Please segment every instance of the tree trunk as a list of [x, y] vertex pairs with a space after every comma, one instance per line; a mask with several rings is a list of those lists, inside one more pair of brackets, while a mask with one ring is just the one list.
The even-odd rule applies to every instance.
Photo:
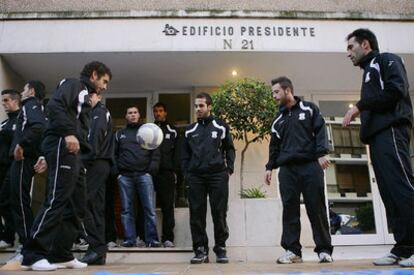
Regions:
[[249, 141], [247, 137], [247, 133], [244, 133], [244, 143], [245, 145], [241, 152], [240, 169], [240, 191], [241, 193], [244, 187], [244, 168], [245, 152], [247, 151], [248, 147], [251, 142], [252, 141]]

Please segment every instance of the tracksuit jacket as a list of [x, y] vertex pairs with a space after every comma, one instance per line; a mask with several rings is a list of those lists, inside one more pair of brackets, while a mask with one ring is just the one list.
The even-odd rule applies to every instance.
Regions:
[[93, 92], [95, 88], [88, 78], [81, 76], [80, 80], [76, 79], [65, 79], [61, 81], [55, 93], [48, 102], [46, 109], [48, 117], [54, 119], [50, 119], [48, 125], [45, 135], [49, 135], [59, 137], [65, 137], [69, 135], [75, 135], [79, 141], [82, 154], [86, 154], [91, 151], [91, 147], [88, 142], [89, 122], [89, 114], [91, 107], [89, 97], [89, 93]]
[[173, 125], [166, 121], [165, 122], [155, 121], [154, 123], [159, 126], [162, 130], [164, 135], [163, 141], [160, 146], [161, 159], [160, 163], [159, 170], [163, 170], [172, 171], [176, 169], [175, 151], [178, 138], [178, 134], [176, 129]]
[[17, 117], [20, 110], [18, 110], [14, 112], [7, 113], [8, 119], [7, 119], [1, 123], [0, 128], [0, 165], [9, 166], [11, 163], [12, 159], [10, 155], [10, 148], [12, 143], [13, 137], [17, 127]]
[[269, 160], [266, 166], [266, 170], [270, 170], [275, 169], [285, 164], [307, 162], [313, 161], [327, 154], [329, 150], [328, 145], [328, 139], [325, 127], [325, 123], [318, 108], [314, 103], [300, 100], [301, 99], [295, 96], [296, 104], [290, 110], [284, 106], [281, 106], [279, 115], [274, 121], [271, 127], [271, 139], [269, 147]]
[[87, 154], [85, 158], [89, 161], [100, 159], [110, 160], [112, 162], [113, 158], [112, 119], [110, 113], [102, 102], [98, 102], [92, 110], [90, 115], [91, 123], [89, 132], [88, 137], [88, 141], [91, 147], [91, 150], [89, 154]]
[[144, 175], [149, 172], [152, 176], [156, 174], [158, 170], [160, 161], [160, 152], [159, 148], [152, 150], [143, 149], [139, 144], [136, 137], [138, 129], [143, 124], [136, 124], [128, 123], [126, 127], [116, 132], [115, 137], [115, 151], [116, 169], [118, 173], [124, 176]]
[[10, 156], [13, 156], [14, 150], [16, 145], [19, 144], [23, 148], [24, 152], [24, 156], [29, 158], [36, 159], [40, 155], [41, 149], [42, 136], [45, 128], [47, 120], [43, 110], [43, 107], [36, 97], [29, 97], [22, 101], [22, 107], [17, 117], [17, 121], [16, 130], [10, 149]]
[[364, 70], [361, 91], [361, 99], [356, 105], [360, 111], [361, 124], [360, 137], [363, 143], [369, 143], [370, 137], [391, 126], [406, 125], [412, 125], [412, 106], [409, 94], [409, 85], [406, 70], [403, 61], [399, 56], [389, 53], [380, 53], [376, 51], [371, 51], [360, 63], [360, 67]]
[[192, 173], [210, 173], [221, 172], [227, 170], [231, 175], [234, 170], [235, 150], [229, 128], [225, 122], [211, 116], [206, 118], [201, 119], [187, 127], [185, 134], [185, 138], [181, 157], [183, 174]]

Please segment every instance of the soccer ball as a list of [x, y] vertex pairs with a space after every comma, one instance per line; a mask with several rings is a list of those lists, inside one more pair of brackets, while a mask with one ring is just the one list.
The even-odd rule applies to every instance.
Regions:
[[163, 140], [163, 133], [160, 127], [153, 123], [145, 123], [138, 129], [137, 136], [137, 140], [140, 145], [143, 149], [149, 150], [153, 150], [159, 147]]

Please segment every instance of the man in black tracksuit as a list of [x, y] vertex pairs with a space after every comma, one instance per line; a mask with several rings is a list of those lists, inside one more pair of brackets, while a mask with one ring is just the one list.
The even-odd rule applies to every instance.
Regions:
[[162, 213], [162, 242], [164, 247], [174, 247], [174, 231], [175, 222], [174, 213], [176, 181], [176, 177], [174, 171], [176, 168], [175, 159], [176, 143], [178, 139], [177, 131], [173, 125], [167, 121], [167, 111], [166, 106], [162, 103], [158, 103], [153, 106], [153, 112], [156, 124], [162, 129], [164, 136], [163, 142], [160, 146], [161, 158], [159, 170], [154, 179], [154, 184], [158, 201], [161, 207]]
[[359, 66], [364, 70], [360, 101], [346, 113], [343, 123], [344, 127], [348, 126], [353, 118], [360, 114], [361, 122], [360, 137], [362, 142], [369, 145], [371, 159], [381, 197], [385, 205], [388, 221], [391, 226], [396, 243], [390, 253], [381, 258], [374, 261], [375, 265], [390, 265], [399, 263], [402, 267], [414, 267], [414, 183], [410, 155], [410, 142], [412, 127], [412, 105], [409, 92], [409, 84], [405, 67], [403, 61], [399, 56], [389, 53], [380, 54], [376, 35], [367, 29], [358, 29], [347, 36], [348, 46], [347, 45], [348, 56], [355, 66]]
[[11, 192], [10, 199], [11, 208], [14, 221], [15, 229], [19, 237], [20, 243], [24, 245], [29, 237], [32, 224], [33, 224], [33, 213], [31, 207], [31, 195], [32, 179], [35, 173], [34, 166], [40, 154], [40, 147], [44, 130], [46, 126], [46, 119], [41, 102], [45, 96], [45, 85], [39, 81], [30, 81], [25, 84], [24, 89], [21, 93], [22, 101], [22, 108], [18, 115], [17, 120], [16, 131], [10, 149], [10, 155], [14, 155], [14, 159], [11, 165], [10, 176], [10, 188]]
[[226, 219], [228, 206], [228, 186], [229, 176], [233, 173], [235, 156], [235, 151], [229, 128], [226, 123], [211, 116], [212, 100], [209, 94], [205, 93], [197, 94], [195, 101], [195, 108], [197, 116], [197, 122], [187, 127], [182, 150], [182, 168], [188, 188], [188, 194], [190, 213], [190, 223], [193, 245], [195, 256], [191, 259], [191, 263], [197, 264], [209, 261], [208, 256], [208, 238], [206, 232], [207, 195], [209, 198], [212, 218], [214, 225], [214, 234], [215, 242], [214, 251], [217, 257], [216, 259], [217, 263], [228, 263], [228, 259], [226, 254], [225, 243], [229, 235]]
[[0, 130], [0, 249], [11, 247], [14, 245], [15, 234], [13, 216], [10, 207], [10, 177], [9, 173], [12, 160], [9, 154], [12, 141], [16, 129], [17, 121], [17, 117], [20, 107], [20, 94], [15, 90], [10, 89], [1, 91], [3, 109], [7, 114], [8, 118], [0, 124]]
[[33, 224], [30, 238], [23, 247], [23, 265], [33, 270], [49, 271], [58, 268], [83, 268], [88, 265], [75, 260], [70, 250], [79, 232], [79, 219], [85, 206], [85, 183], [82, 179], [80, 171], [83, 170], [81, 158], [81, 154], [86, 154], [91, 150], [87, 138], [89, 127], [90, 100], [88, 96], [92, 93], [99, 93], [106, 89], [112, 73], [105, 64], [95, 61], [86, 64], [81, 73], [80, 79], [63, 79], [48, 102], [47, 109], [49, 121], [42, 146], [48, 165], [48, 172], [47, 195], [43, 206], [40, 210]]
[[106, 253], [107, 249], [105, 238], [105, 192], [106, 182], [110, 174], [113, 150], [112, 129], [112, 121], [110, 113], [101, 101], [102, 96], [94, 92], [90, 97], [92, 107], [91, 116], [91, 123], [88, 137], [88, 141], [92, 149], [90, 153], [84, 157], [87, 171], [86, 175], [87, 187], [87, 204], [84, 223], [87, 235], [85, 237], [89, 245], [88, 250], [85, 255], [80, 261], [92, 265], [101, 265], [105, 264]]
[[318, 255], [320, 262], [332, 262], [332, 248], [327, 215], [324, 188], [324, 174], [323, 170], [329, 166], [329, 160], [325, 157], [328, 153], [328, 140], [325, 122], [317, 106], [311, 102], [303, 101], [294, 96], [292, 83], [287, 77], [280, 77], [272, 80], [272, 95], [280, 104], [280, 114], [274, 121], [271, 128], [271, 139], [269, 147], [269, 160], [266, 165], [265, 182], [271, 184], [272, 169], [280, 168], [279, 174], [280, 190], [283, 206], [283, 230], [281, 244], [287, 252], [276, 260], [281, 264], [288, 264], [302, 262], [302, 257], [300, 239], [300, 195], [303, 194], [306, 209], [311, 225], [314, 239], [316, 246], [314, 250]]

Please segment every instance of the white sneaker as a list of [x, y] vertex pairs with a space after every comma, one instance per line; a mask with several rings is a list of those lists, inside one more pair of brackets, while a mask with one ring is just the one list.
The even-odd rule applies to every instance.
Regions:
[[282, 264], [283, 264], [302, 263], [303, 261], [301, 257], [295, 254], [289, 250], [287, 250], [286, 253], [277, 259], [277, 263]]
[[23, 256], [20, 252], [16, 252], [7, 262], [8, 263], [17, 262], [21, 263], [23, 260]]
[[73, 250], [87, 250], [89, 246], [88, 242], [85, 239], [81, 238], [80, 238], [78, 243], [74, 243], [72, 247]]
[[168, 248], [174, 248], [175, 246], [175, 244], [171, 241], [168, 240], [163, 243], [163, 247]]
[[319, 263], [329, 263], [333, 262], [333, 259], [331, 255], [325, 252], [321, 252], [320, 254], [319, 252]]
[[5, 240], [0, 240], [0, 249], [4, 249], [12, 247], [12, 244], [10, 244], [4, 241]]
[[76, 258], [72, 260], [67, 262], [55, 263], [54, 264], [57, 268], [58, 269], [67, 269], [65, 268], [72, 269], [80, 269], [85, 268], [89, 265], [86, 263], [85, 263], [78, 261]]
[[406, 259], [402, 260], [398, 262], [401, 267], [414, 267], [414, 255], [412, 255], [412, 256]]
[[29, 266], [22, 266], [22, 269], [26, 270], [41, 271], [55, 271], [57, 268], [57, 266], [53, 264], [50, 264], [47, 259], [43, 259], [36, 261], [36, 262]]
[[398, 262], [405, 259], [399, 257], [396, 255], [392, 253], [389, 253], [384, 256], [380, 258], [374, 260], [373, 263], [375, 265], [381, 266], [388, 265], [394, 265], [398, 263], [400, 263]]
[[116, 242], [112, 241], [107, 243], [107, 248], [114, 248], [118, 247], [118, 244]]

